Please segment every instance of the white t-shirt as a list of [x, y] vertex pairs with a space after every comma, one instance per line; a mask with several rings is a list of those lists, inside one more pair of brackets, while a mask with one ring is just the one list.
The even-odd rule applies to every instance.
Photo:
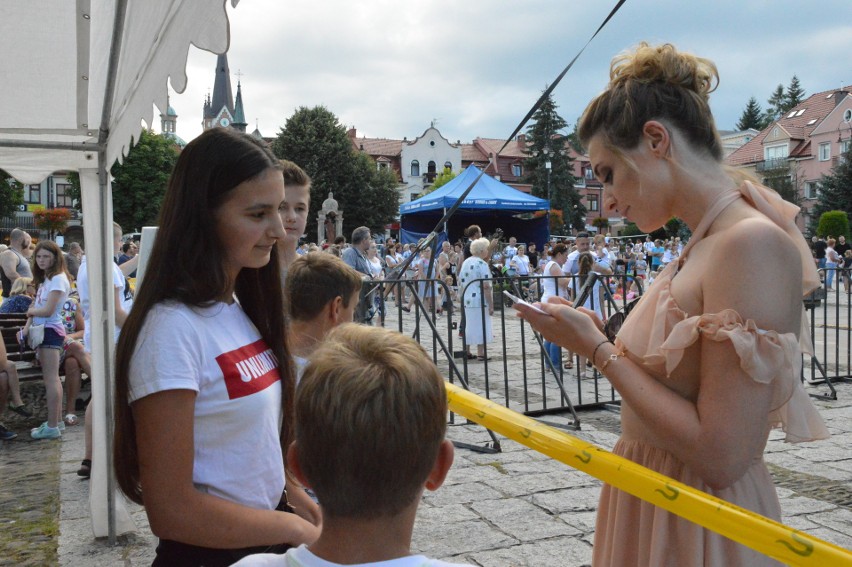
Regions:
[[201, 491], [257, 509], [276, 509], [285, 486], [283, 459], [279, 439], [279, 429], [282, 422], [281, 385], [277, 360], [239, 304], [217, 303], [202, 309], [171, 301], [155, 305], [148, 313], [136, 343], [129, 369], [129, 403], [158, 392], [179, 389], [195, 391], [193, 484]]
[[[289, 549], [285, 554], [258, 554], [250, 555], [235, 563], [234, 566], [275, 567], [344, 567], [340, 564], [330, 562], [320, 558], [312, 553], [304, 543], [298, 547]], [[382, 567], [470, 567], [470, 564], [463, 564], [449, 563], [429, 558], [423, 555], [411, 555], [391, 560], [356, 564], [347, 564], [346, 567], [365, 567], [369, 566]]]
[[[85, 324], [84, 333], [84, 345], [86, 352], [91, 353], [90, 296], [88, 282], [87, 263], [86, 256], [84, 256], [79, 268], [77, 282], [77, 288]], [[133, 303], [133, 297], [127, 289], [126, 283], [126, 279], [118, 265], [112, 262], [112, 271], [113, 287], [119, 289], [120, 306], [125, 313], [129, 313]], [[120, 327], [116, 324], [114, 335], [115, 340], [117, 343], [120, 332]]]
[[551, 274], [552, 267], [555, 266], [562, 269], [555, 260], [550, 260], [545, 266], [542, 275], [544, 276], [541, 281], [542, 283], [542, 294], [540, 300], [543, 304], [548, 301], [549, 297], [558, 295], [558, 279]]
[[511, 260], [518, 252], [518, 248], [516, 246], [509, 245], [505, 248], [504, 252], [504, 255], [507, 260]]
[[516, 268], [518, 275], [524, 276], [529, 275], [530, 271], [530, 261], [527, 255], [516, 254], [512, 258], [510, 262], [512, 266]]
[[61, 313], [64, 301], [72, 289], [68, 279], [64, 272], [55, 275], [51, 278], [47, 279], [39, 286], [33, 305], [34, 308], [39, 309], [43, 308], [48, 302], [49, 294], [55, 291], [61, 292], [61, 296], [52, 314], [46, 317], [33, 317], [33, 324], [38, 325], [45, 325], [46, 328], [50, 328], [57, 332], [60, 336], [65, 336], [66, 334]]

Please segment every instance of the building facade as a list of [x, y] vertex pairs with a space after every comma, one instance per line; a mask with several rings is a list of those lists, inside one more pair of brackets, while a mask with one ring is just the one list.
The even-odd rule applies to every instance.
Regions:
[[796, 196], [801, 210], [797, 220], [798, 227], [805, 233], [811, 221], [811, 211], [818, 197], [821, 177], [830, 174], [852, 142], [852, 89], [847, 88], [834, 91], [826, 91], [814, 94], [788, 112], [727, 157], [726, 164], [746, 170], [762, 182], [780, 190], [789, 186]]
[[[423, 194], [445, 168], [458, 173], [472, 164], [482, 169], [490, 176], [525, 193], [532, 193], [533, 186], [526, 181], [525, 161], [529, 155], [529, 143], [523, 133], [505, 145], [505, 140], [477, 137], [470, 143], [450, 142], [433, 124], [414, 140], [358, 137], [355, 127], [348, 129], [348, 135], [355, 149], [372, 157], [379, 168], [389, 168], [397, 173], [401, 205], [410, 202]], [[579, 193], [587, 210], [586, 225], [588, 230], [595, 231], [594, 218], [607, 217], [611, 231], [615, 232], [625, 227], [624, 219], [616, 215], [609, 215], [602, 211], [602, 185], [594, 176], [588, 156], [577, 152], [566, 139], [562, 142], [564, 151], [572, 158], [576, 183], [573, 189]]]

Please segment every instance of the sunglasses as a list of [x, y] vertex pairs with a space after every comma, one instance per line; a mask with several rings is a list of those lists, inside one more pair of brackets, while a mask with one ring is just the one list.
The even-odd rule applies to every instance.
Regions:
[[617, 312], [610, 316], [605, 325], [603, 331], [605, 335], [610, 342], [614, 342], [616, 336], [622, 327], [627, 317], [639, 301], [639, 299], [635, 299], [635, 300], [627, 304], [623, 310]]

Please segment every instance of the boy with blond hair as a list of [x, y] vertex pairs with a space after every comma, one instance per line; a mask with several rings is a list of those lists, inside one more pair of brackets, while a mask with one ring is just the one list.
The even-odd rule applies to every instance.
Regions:
[[238, 565], [273, 566], [302, 566], [373, 565], [381, 563], [382, 567], [450, 567], [454, 565], [409, 552], [416, 511], [424, 489], [435, 490], [441, 486], [453, 461], [453, 445], [445, 439], [447, 400], [442, 376], [420, 345], [410, 338], [387, 329], [348, 324], [334, 329], [314, 352], [297, 391], [295, 439], [288, 452], [287, 465], [299, 481], [316, 491], [324, 519], [321, 534], [314, 543], [289, 550], [285, 555], [260, 554], [244, 558]]
[[290, 320], [289, 339], [290, 352], [294, 359], [298, 383], [310, 355], [323, 340], [331, 329], [343, 323], [352, 322], [355, 309], [358, 304], [362, 282], [361, 275], [334, 255], [312, 252], [299, 257], [293, 261], [284, 280], [285, 302]]

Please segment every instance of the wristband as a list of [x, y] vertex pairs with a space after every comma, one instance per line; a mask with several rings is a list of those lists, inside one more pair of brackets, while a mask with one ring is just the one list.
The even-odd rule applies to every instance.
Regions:
[[596, 346], [593, 352], [591, 359], [592, 364], [596, 366], [596, 355], [598, 351], [598, 350], [601, 346], [610, 342], [608, 339], [603, 341], [602, 341], [597, 345]]

